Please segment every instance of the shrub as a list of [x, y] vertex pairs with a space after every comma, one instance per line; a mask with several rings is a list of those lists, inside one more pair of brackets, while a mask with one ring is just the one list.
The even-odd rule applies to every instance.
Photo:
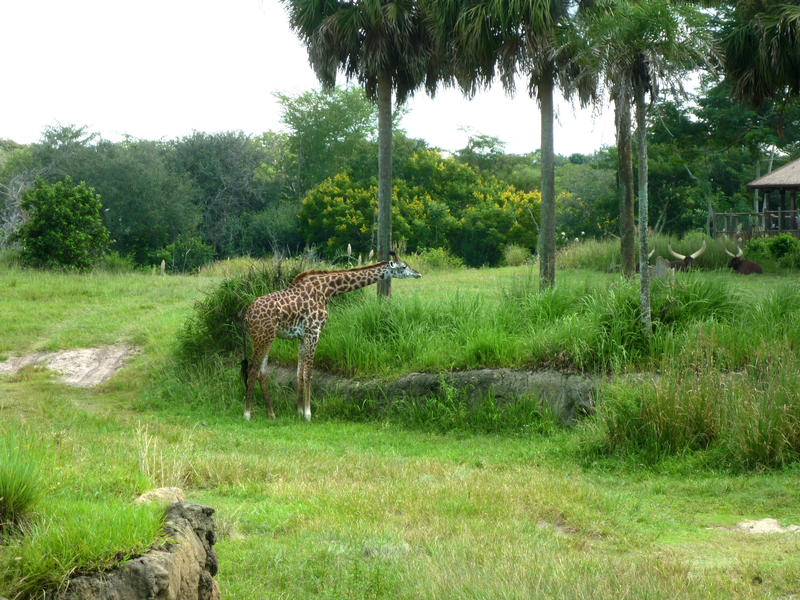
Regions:
[[30, 448], [26, 448], [24, 443], [12, 432], [0, 437], [0, 531], [18, 525], [41, 497], [43, 491], [36, 464], [30, 459]]
[[766, 245], [770, 253], [774, 258], [779, 259], [792, 252], [800, 251], [800, 242], [790, 235], [785, 233], [770, 238], [766, 241]]
[[531, 259], [532, 255], [531, 251], [527, 248], [514, 244], [508, 244], [504, 250], [504, 263], [509, 266], [520, 266], [526, 264]]
[[427, 248], [419, 251], [414, 255], [411, 261], [415, 269], [421, 272], [439, 270], [454, 270], [463, 267], [463, 261], [458, 257], [454, 255], [444, 248]]
[[167, 270], [177, 272], [190, 272], [197, 271], [201, 266], [211, 262], [214, 256], [214, 249], [197, 237], [180, 234], [175, 242], [168, 245], [163, 249], [154, 253], [152, 257], [155, 263], [159, 263], [164, 260]]
[[28, 219], [12, 237], [12, 241], [18, 241], [22, 245], [20, 256], [25, 264], [36, 267], [55, 268], [65, 267], [80, 270], [88, 270], [109, 243], [109, 236], [100, 216], [101, 204], [98, 196], [82, 182], [76, 186], [68, 176], [62, 181], [50, 186], [38, 177], [32, 188], [24, 192], [21, 206], [28, 214]]
[[303, 262], [293, 261], [278, 261], [272, 264], [261, 263], [258, 268], [253, 268], [245, 275], [224, 280], [221, 284], [204, 299], [195, 303], [193, 316], [188, 320], [179, 336], [179, 352], [182, 357], [194, 359], [199, 355], [240, 351], [242, 344], [243, 327], [242, 320], [247, 307], [255, 298], [287, 287], [295, 277], [305, 269]]
[[111, 273], [126, 273], [134, 271], [136, 267], [133, 257], [129, 255], [122, 255], [118, 252], [114, 251], [103, 255], [98, 266], [104, 271]]

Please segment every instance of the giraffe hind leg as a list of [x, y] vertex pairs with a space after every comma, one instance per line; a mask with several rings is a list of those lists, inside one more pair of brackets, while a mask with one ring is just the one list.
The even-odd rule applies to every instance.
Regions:
[[253, 359], [249, 366], [247, 374], [247, 380], [246, 403], [244, 416], [246, 420], [250, 420], [252, 399], [254, 391], [255, 382], [258, 381], [261, 388], [269, 418], [275, 418], [268, 389], [268, 378], [265, 370], [269, 353], [274, 337], [265, 344], [259, 344], [254, 350]]

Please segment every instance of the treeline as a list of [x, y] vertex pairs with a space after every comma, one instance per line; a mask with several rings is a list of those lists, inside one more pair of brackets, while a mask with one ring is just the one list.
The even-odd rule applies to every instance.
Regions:
[[[102, 204], [101, 217], [110, 237], [107, 250], [139, 266], [165, 261], [173, 269], [188, 270], [212, 259], [246, 254], [260, 256], [278, 251], [297, 252], [308, 246], [333, 259], [348, 248], [365, 255], [375, 247], [377, 204], [377, 170], [376, 109], [359, 88], [338, 88], [329, 93], [312, 91], [294, 97], [280, 96], [287, 133], [269, 132], [253, 137], [239, 132], [201, 133], [170, 141], [127, 140], [112, 143], [81, 127], [60, 126], [47, 129], [38, 144], [24, 145], [0, 141], [1, 245], [6, 248], [27, 216], [21, 198], [38, 177], [50, 185], [69, 177], [94, 189]], [[498, 138], [474, 136], [464, 148], [449, 156], [395, 128], [393, 139], [393, 239], [408, 251], [442, 247], [472, 266], [498, 263], [509, 244], [536, 249], [540, 212], [540, 154], [509, 155]], [[797, 104], [765, 105], [756, 111], [731, 102], [725, 84], [707, 80], [696, 97], [683, 101], [663, 101], [652, 112], [649, 141], [650, 226], [659, 231], [679, 235], [705, 227], [709, 210], [747, 210], [753, 203], [744, 186], [760, 168], [766, 172], [765, 149], [778, 153], [779, 160], [796, 154], [800, 114]], [[617, 235], [619, 228], [616, 149], [604, 148], [591, 155], [556, 156], [557, 232], [559, 241]]]

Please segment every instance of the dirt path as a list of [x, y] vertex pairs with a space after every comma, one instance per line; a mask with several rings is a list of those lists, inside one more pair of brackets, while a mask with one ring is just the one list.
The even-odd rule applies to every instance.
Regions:
[[37, 353], [16, 357], [12, 357], [0, 363], [0, 374], [12, 374], [26, 366], [36, 366], [45, 367], [60, 374], [62, 382], [79, 387], [91, 387], [104, 382], [116, 373], [124, 365], [126, 360], [140, 352], [138, 348], [126, 345], [112, 345], [101, 347]]

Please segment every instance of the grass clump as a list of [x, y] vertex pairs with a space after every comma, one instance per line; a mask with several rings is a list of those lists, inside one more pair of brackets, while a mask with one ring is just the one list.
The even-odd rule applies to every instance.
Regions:
[[57, 589], [63, 586], [68, 578], [77, 574], [106, 570], [129, 558], [139, 555], [148, 550], [153, 542], [160, 543], [165, 541], [162, 530], [163, 520], [163, 507], [152, 505], [135, 505], [125, 501], [102, 503], [79, 500], [54, 502], [48, 509], [48, 513], [24, 526], [20, 534], [9, 539], [0, 548], [0, 591], [13, 598], [40, 597], [43, 591]]
[[3, 532], [16, 529], [32, 511], [45, 492], [36, 461], [31, 457], [35, 455], [34, 446], [30, 440], [25, 440], [12, 430], [0, 434], [0, 536]]

